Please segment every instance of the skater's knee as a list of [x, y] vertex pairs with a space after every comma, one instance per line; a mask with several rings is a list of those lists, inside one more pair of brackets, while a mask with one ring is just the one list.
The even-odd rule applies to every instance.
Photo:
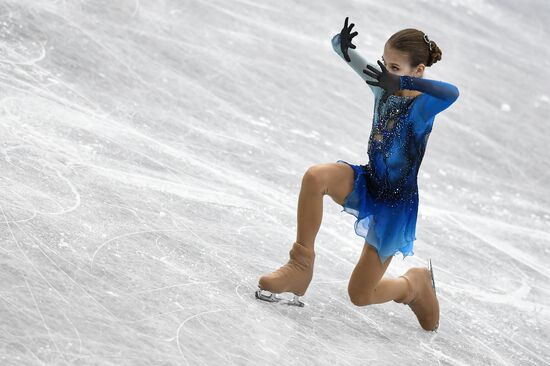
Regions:
[[323, 170], [322, 164], [317, 164], [309, 167], [304, 174], [302, 180], [302, 185], [307, 188], [322, 192], [324, 195], [326, 190], [325, 177], [324, 179], [325, 174]]
[[366, 293], [357, 293], [352, 291], [348, 289], [348, 294], [352, 303], [357, 306], [364, 306], [368, 305], [373, 304], [372, 297], [370, 293], [364, 294]]

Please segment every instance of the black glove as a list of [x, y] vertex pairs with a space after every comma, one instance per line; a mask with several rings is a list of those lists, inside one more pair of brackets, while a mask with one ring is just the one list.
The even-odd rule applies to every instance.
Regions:
[[340, 33], [340, 47], [346, 61], [349, 62], [351, 61], [348, 54], [348, 48], [356, 49], [356, 46], [352, 44], [352, 38], [356, 36], [359, 33], [357, 32], [350, 34], [350, 32], [354, 25], [353, 23], [348, 27], [348, 17], [346, 17], [344, 25]]
[[388, 72], [386, 68], [380, 60], [377, 60], [377, 62], [381, 68], [382, 72], [367, 64], [367, 67], [370, 71], [364, 68], [363, 72], [369, 76], [378, 80], [379, 81], [370, 81], [366, 80], [367, 84], [380, 87], [386, 90], [385, 91], [381, 98], [382, 102], [385, 103], [388, 97], [393, 94], [400, 89], [400, 76]]

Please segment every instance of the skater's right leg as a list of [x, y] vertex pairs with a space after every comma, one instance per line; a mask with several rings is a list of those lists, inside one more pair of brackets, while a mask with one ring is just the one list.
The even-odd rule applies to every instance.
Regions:
[[317, 164], [308, 168], [303, 177], [299, 197], [297, 213], [297, 232], [296, 241], [309, 248], [313, 248], [316, 236], [319, 230], [321, 224], [323, 212], [323, 200], [325, 195], [329, 195], [338, 205], [343, 205], [346, 197], [350, 194], [353, 189], [354, 183], [354, 170], [347, 164], [338, 162], [334, 163]]
[[[314, 242], [321, 223], [323, 210], [323, 199], [325, 194], [330, 196], [334, 201], [342, 205], [346, 197], [351, 193], [354, 183], [354, 173], [352, 168], [344, 163], [328, 163], [326, 164], [318, 164], [308, 168], [303, 177], [299, 198], [297, 215], [298, 221], [297, 237], [289, 253], [290, 259], [286, 264], [270, 274], [261, 277], [258, 285], [261, 290], [266, 290], [274, 293], [291, 292], [298, 296], [303, 296], [312, 278], [315, 253], [314, 248]], [[256, 296], [265, 300], [257, 291]]]

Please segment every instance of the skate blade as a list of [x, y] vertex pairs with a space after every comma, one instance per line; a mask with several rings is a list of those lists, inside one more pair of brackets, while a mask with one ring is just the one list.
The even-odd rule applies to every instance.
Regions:
[[298, 296], [294, 294], [292, 299], [289, 299], [282, 297], [278, 294], [272, 293], [266, 290], [258, 289], [255, 293], [256, 298], [265, 301], [270, 302], [274, 302], [288, 305], [293, 306], [304, 307], [305, 304], [301, 301], [300, 301]]
[[432, 286], [434, 290], [435, 295], [436, 293], [436, 298], [437, 296], [435, 284], [435, 282], [434, 278], [432, 265], [431, 261], [431, 257], [429, 260], [429, 267], [431, 275], [432, 285]]
[[[429, 260], [429, 267], [431, 275], [432, 282], [432, 286], [436, 295], [437, 298], [437, 296], [436, 290], [434, 277], [433, 273], [433, 270], [431, 262], [431, 257]], [[436, 333], [439, 327], [439, 321], [438, 323], [434, 329], [432, 331]]]

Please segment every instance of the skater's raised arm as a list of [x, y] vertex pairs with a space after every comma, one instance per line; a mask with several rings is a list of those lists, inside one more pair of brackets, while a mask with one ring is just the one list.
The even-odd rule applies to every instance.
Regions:
[[459, 95], [459, 89], [454, 85], [446, 82], [435, 80], [414, 77], [403, 75], [405, 76], [400, 76], [400, 89], [416, 90], [425, 93], [424, 98], [418, 98], [417, 102], [416, 111], [425, 122], [447, 108], [456, 101]]
[[[334, 35], [331, 41], [334, 50], [342, 59], [346, 61], [351, 68], [365, 81], [369, 80], [371, 81], [376, 79], [364, 74], [362, 70], [368, 65], [374, 67], [376, 66], [366, 60], [355, 50], [356, 46], [351, 43], [353, 37], [359, 33], [355, 32], [350, 34], [351, 28], [355, 25], [352, 23], [349, 27], [347, 26], [348, 18], [346, 17], [345, 23], [341, 33]], [[377, 87], [369, 85], [374, 94], [376, 91]]]
[[422, 120], [427, 121], [434, 116], [448, 107], [458, 98], [459, 94], [458, 88], [452, 84], [441, 81], [420, 78], [404, 75], [399, 76], [388, 72], [385, 66], [378, 60], [381, 71], [376, 69], [369, 65], [363, 72], [367, 75], [373, 77], [376, 81], [365, 81], [370, 85], [380, 86], [384, 91], [381, 99], [384, 103], [389, 96], [400, 90], [405, 89], [416, 90], [425, 93], [417, 98], [414, 109], [419, 115]]

